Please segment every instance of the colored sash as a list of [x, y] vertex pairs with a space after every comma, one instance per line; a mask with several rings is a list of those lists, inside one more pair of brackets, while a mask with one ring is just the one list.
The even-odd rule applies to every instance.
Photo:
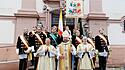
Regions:
[[45, 33], [43, 30], [43, 34], [47, 37], [46, 31]]
[[37, 34], [35, 34], [35, 35], [41, 43], [42, 45], [43, 43], [43, 42], [39, 35]]
[[42, 45], [43, 43], [43, 42], [39, 35], [37, 34], [33, 31], [32, 30], [32, 34], [36, 36], [37, 38], [41, 43]]
[[50, 35], [56, 44], [57, 45], [58, 45], [56, 39], [57, 38], [54, 34], [50, 34]]
[[103, 39], [103, 40], [107, 45], [107, 39], [102, 35], [98, 35], [99, 37]]
[[35, 35], [35, 31], [32, 31], [32, 34]]
[[[29, 45], [28, 47], [28, 43], [25, 39], [23, 35], [20, 35], [20, 39], [21, 39], [25, 46], [25, 48], [27, 48], [28, 50]], [[28, 60], [32, 60], [32, 54], [31, 51], [28, 55]]]
[[26, 40], [25, 39], [23, 35], [20, 35], [20, 39], [21, 39], [25, 46], [25, 48], [28, 48], [29, 47]]
[[88, 38], [87, 39], [93, 47], [94, 48], [95, 48], [95, 44], [94, 43], [92, 40], [93, 39]]
[[76, 35], [76, 40], [80, 43], [82, 43], [82, 40], [78, 37]]
[[109, 50], [110, 48], [110, 47], [107, 42], [107, 39], [102, 35], [97, 35], [104, 40], [102, 41], [106, 41], [105, 42], [107, 46]]

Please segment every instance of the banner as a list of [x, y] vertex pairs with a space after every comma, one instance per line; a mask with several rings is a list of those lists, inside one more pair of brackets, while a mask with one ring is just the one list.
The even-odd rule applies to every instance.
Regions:
[[84, 4], [83, 0], [66, 0], [66, 17], [73, 17], [74, 18], [79, 17], [83, 17], [83, 2]]

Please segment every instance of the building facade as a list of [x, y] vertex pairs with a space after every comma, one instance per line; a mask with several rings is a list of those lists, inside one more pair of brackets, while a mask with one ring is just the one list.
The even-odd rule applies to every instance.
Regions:
[[[44, 25], [42, 26], [46, 26], [47, 30], [49, 31], [51, 30], [51, 26], [56, 25], [58, 25], [59, 15], [59, 9], [62, 4], [63, 3], [59, 0], [43, 0], [43, 2], [40, 0], [13, 0], [13, 2], [8, 1], [10, 0], [7, 0], [3, 1], [2, 7], [0, 7], [0, 13], [1, 11], [0, 18], [0, 30], [1, 34], [0, 47], [0, 64], [5, 63], [18, 62], [18, 57], [15, 51], [15, 49], [17, 37], [23, 33], [23, 29], [27, 27], [30, 32], [32, 30], [34, 26], [35, 26], [40, 22]], [[106, 34], [109, 36], [110, 43], [112, 51], [108, 61], [109, 66], [113, 66], [124, 65], [125, 63], [125, 57], [123, 52], [125, 51], [125, 37], [124, 33], [125, 27], [125, 18], [123, 14], [122, 17], [117, 19], [112, 19], [105, 14], [108, 14], [104, 12], [103, 9], [102, 0], [89, 0], [88, 5], [89, 5], [88, 10], [89, 10], [87, 14], [83, 14], [86, 16], [82, 17], [82, 22], [83, 24], [87, 24], [88, 28], [92, 33], [93, 38], [97, 33], [100, 28], [100, 27], [104, 29]], [[63, 16], [65, 19], [64, 23], [71, 27], [70, 29], [77, 27], [77, 19], [73, 18], [65, 18], [65, 16]], [[44, 11], [43, 9], [44, 7], [44, 3], [48, 5], [46, 6], [52, 8], [52, 9], [48, 11]], [[6, 5], [3, 5], [4, 4], [6, 4], [6, 2], [10, 2], [10, 4], [8, 3], [7, 8]], [[84, 10], [86, 10], [85, 8]], [[4, 26], [1, 26], [2, 25]]]

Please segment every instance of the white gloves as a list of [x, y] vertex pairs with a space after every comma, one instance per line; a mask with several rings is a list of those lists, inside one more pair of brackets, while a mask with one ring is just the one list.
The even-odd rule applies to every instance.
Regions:
[[95, 52], [93, 51], [91, 51], [89, 52], [90, 58], [91, 59], [95, 56]]
[[34, 57], [38, 56], [37, 55], [37, 53], [34, 53]]
[[107, 57], [108, 55], [108, 51], [107, 53], [104, 49], [104, 52], [98, 54], [101, 56]]
[[29, 47], [28, 48], [26, 51], [23, 52], [28, 53], [33, 49], [30, 47]]
[[16, 49], [16, 53], [19, 54], [19, 49]]
[[32, 50], [32, 52], [35, 52], [34, 46], [31, 46]]

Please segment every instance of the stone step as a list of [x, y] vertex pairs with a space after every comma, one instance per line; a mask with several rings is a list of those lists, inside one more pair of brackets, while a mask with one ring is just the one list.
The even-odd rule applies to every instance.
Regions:
[[29, 65], [28, 70], [34, 70], [34, 66], [30, 66]]
[[125, 68], [123, 67], [119, 68], [108, 68], [105, 70], [125, 70]]
[[[125, 67], [116, 67], [114, 68], [106, 68], [106, 70], [125, 70]], [[28, 70], [34, 70], [34, 66], [30, 66], [29, 65]], [[97, 67], [95, 70], [99, 70]]]

